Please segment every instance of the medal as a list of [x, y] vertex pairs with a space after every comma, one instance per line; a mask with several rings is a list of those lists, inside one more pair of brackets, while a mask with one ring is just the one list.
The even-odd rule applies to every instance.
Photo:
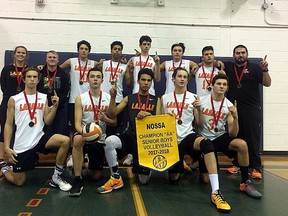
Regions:
[[111, 85], [114, 85], [116, 83], [113, 81], [111, 81]]
[[91, 93], [91, 91], [89, 91], [89, 95], [92, 107], [94, 114], [94, 118], [95, 122], [98, 122], [98, 113], [101, 107], [102, 95], [102, 91], [100, 91], [100, 94], [98, 100], [98, 105], [99, 106], [95, 107], [93, 99]]
[[52, 88], [48, 87], [48, 93], [52, 93]]
[[242, 70], [240, 76], [239, 76], [235, 63], [234, 66], [234, 70], [236, 78], [238, 82], [237, 87], [238, 89], [242, 88], [242, 86], [241, 82], [244, 72], [245, 70], [246, 72], [247, 63], [247, 61], [244, 65]]
[[177, 122], [180, 126], [182, 123], [181, 117], [182, 115], [185, 102], [186, 94], [186, 90], [184, 93], [181, 105], [181, 107], [179, 107], [175, 91], [174, 92], [174, 101], [176, 102], [177, 114], [177, 118], [179, 118], [177, 121]]
[[83, 73], [82, 70], [81, 65], [80, 58], [78, 58], [79, 71], [80, 75], [79, 74], [80, 78], [79, 83], [81, 85], [83, 85], [83, 80], [85, 73], [87, 69], [88, 60], [87, 58], [86, 63], [83, 69]]
[[[208, 87], [207, 89], [209, 92], [213, 89], [212, 88], [210, 85], [212, 84], [212, 80], [214, 76], [214, 66], [210, 75], [209, 72], [206, 74], [204, 67], [204, 65], [202, 66], [202, 70], [204, 77], [205, 81], [202, 82], [206, 82]], [[210, 78], [208, 81], [209, 75], [210, 77]], [[203, 83], [203, 85], [206, 85], [206, 84]], [[204, 87], [205, 90], [205, 86]]]
[[21, 86], [17, 87], [17, 92], [20, 92], [21, 91], [21, 87], [19, 87]]
[[142, 104], [140, 95], [139, 91], [137, 95], [138, 101], [138, 102], [140, 113], [143, 109], [146, 113], [146, 110], [148, 106], [150, 96], [149, 92], [146, 99], [144, 110], [143, 107], [143, 102]]
[[33, 121], [30, 121], [29, 124], [30, 127], [33, 127], [35, 125]]
[[208, 88], [209, 93], [212, 89], [212, 87], [210, 85]]
[[116, 78], [117, 80], [117, 73], [120, 63], [120, 61], [118, 62], [116, 67], [114, 71], [113, 67], [112, 60], [110, 60], [110, 79], [111, 85], [114, 85], [115, 83]]
[[238, 89], [242, 88], [242, 84], [240, 83], [238, 83], [237, 87]]
[[141, 54], [139, 58], [140, 62], [140, 66], [139, 64], [140, 68], [140, 70], [141, 70], [146, 67], [147, 64], [150, 56], [148, 55], [146, 60], [142, 68], [142, 65]]
[[16, 90], [18, 91], [16, 92], [20, 92], [21, 91], [21, 87], [20, 87], [22, 79], [22, 75], [26, 67], [26, 66], [25, 64], [22, 68], [21, 74], [18, 70], [18, 68], [15, 62], [14, 66], [16, 74], [17, 82], [18, 86]]
[[[213, 114], [212, 112], [213, 116], [213, 123], [212, 127], [213, 125], [215, 126], [214, 129], [215, 132], [217, 132], [220, 130], [217, 127], [219, 119], [220, 119], [221, 112], [225, 98], [224, 96], [222, 100], [218, 111], [215, 110], [214, 105], [213, 99], [212, 97], [212, 93], [211, 96], [211, 103]], [[221, 128], [221, 124], [219, 127]]]

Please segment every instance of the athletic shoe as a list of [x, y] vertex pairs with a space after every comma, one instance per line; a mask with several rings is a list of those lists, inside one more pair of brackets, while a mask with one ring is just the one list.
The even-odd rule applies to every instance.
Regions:
[[260, 199], [261, 199], [262, 195], [261, 193], [257, 191], [255, 187], [253, 185], [251, 181], [251, 180], [248, 179], [245, 183], [241, 183], [240, 186], [240, 191], [245, 192], [250, 196], [253, 198]]
[[97, 192], [103, 194], [108, 193], [113, 191], [111, 190], [119, 189], [123, 187], [124, 185], [123, 181], [121, 176], [120, 175], [118, 180], [116, 177], [115, 179], [112, 175], [109, 180], [102, 186], [97, 189]]
[[63, 191], [69, 191], [72, 187], [69, 183], [64, 180], [59, 174], [54, 174], [52, 177], [52, 178], [49, 183], [49, 185], [53, 187], [58, 188]]
[[79, 177], [75, 177], [74, 180], [73, 186], [69, 192], [69, 196], [73, 197], [80, 196], [83, 189], [83, 180]]
[[128, 154], [125, 160], [123, 161], [123, 165], [125, 165], [130, 166], [133, 162], [133, 158], [132, 154]]
[[211, 194], [211, 201], [216, 207], [219, 211], [224, 212], [229, 212], [231, 209], [230, 205], [226, 202], [223, 196], [220, 191], [221, 190], [217, 190], [215, 193]]
[[9, 165], [4, 161], [0, 163], [1, 171], [5, 177], [5, 173], [8, 172], [12, 171], [12, 166]]
[[258, 171], [255, 169], [251, 169], [249, 173], [253, 179], [262, 179], [262, 174]]
[[231, 173], [232, 174], [237, 174], [240, 170], [240, 168], [236, 166], [232, 166], [232, 167], [227, 168], [227, 172]]
[[138, 174], [139, 182], [143, 185], [147, 184], [151, 177], [152, 172], [149, 170], [147, 174]]
[[66, 166], [69, 167], [73, 167], [73, 162], [72, 155], [69, 155], [66, 161]]
[[198, 160], [196, 161], [192, 161], [192, 163], [188, 166], [192, 169], [190, 170], [197, 170], [195, 169], [199, 168], [199, 164]]
[[184, 169], [186, 172], [191, 173], [192, 173], [192, 170], [190, 166], [186, 164], [185, 160], [183, 163]]

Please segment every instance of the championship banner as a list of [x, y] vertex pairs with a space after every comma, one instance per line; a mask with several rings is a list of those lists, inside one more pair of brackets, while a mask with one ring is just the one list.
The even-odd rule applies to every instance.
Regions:
[[148, 116], [143, 119], [136, 119], [136, 125], [137, 143], [139, 162], [140, 165], [157, 171], [165, 171], [179, 161], [178, 146], [176, 131], [175, 116], [167, 115]]

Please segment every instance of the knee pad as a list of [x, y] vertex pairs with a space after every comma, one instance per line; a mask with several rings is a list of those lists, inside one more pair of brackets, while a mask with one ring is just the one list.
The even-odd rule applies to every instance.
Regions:
[[211, 152], [214, 152], [215, 151], [214, 146], [211, 140], [207, 139], [204, 139], [200, 141], [200, 150], [204, 153], [202, 154], [207, 154]]
[[119, 149], [123, 146], [122, 145], [121, 141], [119, 137], [114, 135], [112, 135], [108, 137], [105, 140], [105, 145], [104, 147], [105, 149], [110, 148]]

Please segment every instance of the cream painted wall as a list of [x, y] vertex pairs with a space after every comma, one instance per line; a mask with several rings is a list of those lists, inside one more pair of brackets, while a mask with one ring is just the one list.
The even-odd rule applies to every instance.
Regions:
[[[118, 5], [112, 5], [109, 0], [45, 0], [45, 7], [37, 7], [34, 0], [0, 0], [0, 68], [4, 67], [4, 53], [6, 49], [12, 49], [18, 45], [24, 45], [30, 50], [39, 50], [45, 51], [53, 49], [59, 51], [76, 51], [76, 43], [83, 39], [88, 40], [92, 45], [92, 52], [100, 53], [109, 52], [109, 44], [115, 40], [121, 40], [124, 44], [124, 53], [134, 53], [134, 48], [138, 48], [138, 40], [140, 36], [146, 34], [151, 36], [153, 41], [151, 53], [169, 54], [171, 44], [178, 42], [184, 42], [187, 47], [186, 55], [200, 56], [202, 47], [209, 45], [214, 46], [216, 56], [232, 56], [232, 51], [235, 45], [243, 44], [248, 47], [250, 57], [263, 57], [267, 53], [272, 83], [272, 87], [264, 89], [264, 151], [288, 151], [288, 134], [287, 130], [288, 124], [288, 73], [285, 68], [287, 67], [288, 29], [286, 25], [270, 25], [265, 22], [266, 16], [277, 14], [271, 3], [285, 3], [285, 1], [267, 1], [269, 8], [266, 12], [262, 9], [263, 0], [166, 0], [164, 7], [157, 6], [157, 0], [119, 0]], [[283, 23], [285, 19], [279, 15], [279, 23]]]

